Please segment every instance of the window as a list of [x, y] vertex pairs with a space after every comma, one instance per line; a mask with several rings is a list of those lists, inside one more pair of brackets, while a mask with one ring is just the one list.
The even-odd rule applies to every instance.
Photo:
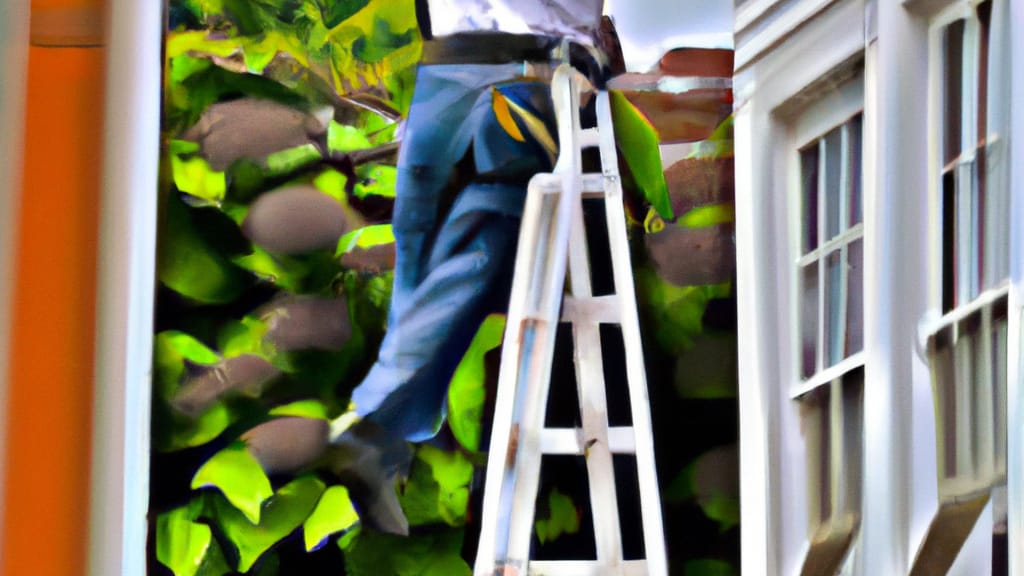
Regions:
[[860, 512], [862, 473], [863, 417], [863, 367], [858, 367], [827, 384], [814, 389], [799, 399], [801, 419], [808, 457], [807, 473], [810, 547], [803, 564], [802, 575], [835, 574], [841, 566], [860, 522]]
[[946, 573], [987, 503], [993, 501], [993, 573], [1006, 573], [1005, 525], [1006, 509], [1004, 497], [1006, 477], [1006, 420], [1009, 247], [1009, 191], [1006, 161], [1009, 95], [1008, 84], [1008, 0], [974, 0], [956, 3], [933, 19], [930, 32], [931, 81], [932, 188], [937, 208], [935, 296], [934, 306], [942, 311], [940, 319], [923, 326], [935, 405], [937, 474], [939, 507], [916, 557], [912, 574]]
[[959, 6], [952, 21], [940, 23], [933, 31], [933, 56], [939, 62], [937, 118], [939, 123], [941, 173], [942, 271], [942, 311], [948, 312], [974, 299], [983, 291], [997, 286], [1008, 277], [1009, 211], [1008, 188], [992, 181], [999, 167], [990, 165], [1001, 160], [1005, 144], [996, 123], [989, 123], [989, 113], [990, 94], [991, 42], [993, 1], [985, 0], [963, 14]]
[[802, 224], [800, 269], [801, 293], [801, 375], [805, 380], [860, 351], [863, 346], [863, 237], [861, 176], [861, 118], [859, 114], [800, 150]]
[[810, 95], [810, 104], [797, 106], [799, 113], [793, 126], [792, 200], [790, 204], [796, 306], [794, 340], [796, 351], [791, 395], [799, 408], [801, 432], [804, 439], [806, 459], [808, 549], [802, 563], [802, 575], [837, 574], [848, 554], [860, 525], [863, 448], [863, 317], [864, 226], [863, 219], [862, 134], [863, 78], [855, 72], [848, 70], [821, 83], [825, 96]]

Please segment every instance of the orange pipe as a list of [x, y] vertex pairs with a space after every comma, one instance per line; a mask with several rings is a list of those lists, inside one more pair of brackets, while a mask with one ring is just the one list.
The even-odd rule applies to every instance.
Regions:
[[[17, 252], [14, 261], [11, 349], [9, 369], [7, 459], [1, 520], [4, 524], [0, 573], [6, 576], [79, 576], [85, 573], [88, 517], [96, 283], [97, 230], [102, 141], [104, 50], [97, 48], [48, 48], [32, 46], [29, 51], [22, 193], [16, 221]], [[33, 2], [33, 9], [94, 5], [98, 2]]]

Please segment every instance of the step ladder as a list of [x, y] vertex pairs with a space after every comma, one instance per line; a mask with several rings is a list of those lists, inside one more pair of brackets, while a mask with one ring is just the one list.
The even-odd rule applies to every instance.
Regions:
[[[552, 88], [561, 151], [552, 173], [538, 174], [530, 181], [521, 231], [501, 360], [494, 421], [485, 484], [480, 540], [474, 576], [668, 575], [645, 374], [608, 91], [597, 91], [597, 128], [583, 130], [580, 126], [579, 75], [564, 62], [553, 75]], [[542, 455], [582, 455], [586, 458], [597, 560], [583, 561], [530, 561], [530, 547]], [[576, 376], [582, 428], [544, 428], [556, 331], [560, 320], [572, 324]], [[635, 454], [642, 520], [645, 559], [624, 561], [612, 454]], [[600, 334], [600, 324], [620, 324], [624, 343], [632, 426], [609, 427]], [[593, 297], [582, 209], [583, 197], [605, 198], [615, 294]], [[581, 149], [599, 146], [602, 173], [582, 174]], [[568, 269], [569, 291], [563, 294]]]

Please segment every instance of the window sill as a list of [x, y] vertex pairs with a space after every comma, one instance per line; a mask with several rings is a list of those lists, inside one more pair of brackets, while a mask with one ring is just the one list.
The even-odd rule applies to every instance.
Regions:
[[991, 307], [1000, 301], [1005, 301], [1008, 297], [1010, 289], [1009, 283], [1005, 281], [999, 286], [985, 291], [973, 300], [965, 305], [960, 306], [937, 318], [934, 310], [920, 321], [918, 326], [917, 351], [921, 359], [928, 362], [927, 350], [933, 345], [935, 337], [943, 330], [947, 329], [984, 309]]

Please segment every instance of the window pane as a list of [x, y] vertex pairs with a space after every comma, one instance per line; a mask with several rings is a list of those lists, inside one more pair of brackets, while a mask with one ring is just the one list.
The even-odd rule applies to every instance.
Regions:
[[979, 22], [978, 73], [977, 81], [978, 91], [977, 98], [978, 112], [976, 120], [977, 132], [979, 138], [979, 147], [984, 144], [986, 132], [988, 75], [989, 69], [989, 54], [990, 26], [992, 5], [991, 0], [978, 5], [977, 14]]
[[813, 536], [817, 529], [828, 522], [832, 514], [832, 481], [831, 466], [832, 458], [831, 449], [830, 386], [826, 385], [812, 390], [800, 398], [800, 409], [807, 459], [807, 476], [809, 523], [809, 532]]
[[955, 364], [954, 359], [952, 330], [948, 326], [936, 334], [934, 343], [929, 355], [933, 378], [933, 391], [936, 407], [936, 425], [939, 431], [937, 435], [938, 448], [937, 452], [940, 481], [940, 490], [944, 483], [940, 480], [956, 478], [956, 427], [957, 421]]
[[803, 230], [802, 237], [803, 253], [807, 253], [818, 247], [818, 171], [819, 161], [818, 144], [816, 142], [801, 152], [801, 163], [802, 185], [801, 199], [802, 205], [802, 222]]
[[827, 134], [824, 139], [825, 155], [825, 171], [824, 190], [826, 214], [826, 240], [837, 236], [840, 232], [840, 217], [841, 182], [842, 151], [841, 147], [842, 127], [838, 127]]
[[816, 371], [817, 345], [819, 321], [818, 316], [819, 288], [818, 261], [804, 267], [802, 271], [801, 328], [802, 336], [801, 340], [802, 354], [802, 376], [806, 378], [812, 376]]
[[942, 181], [942, 300], [943, 312], [950, 312], [956, 305], [956, 251], [957, 247], [956, 238], [956, 184], [955, 170], [948, 170], [943, 174]]
[[843, 508], [845, 512], [856, 514], [860, 512], [863, 441], [863, 394], [864, 374], [862, 366], [846, 374], [842, 380], [843, 422], [843, 495]]
[[852, 227], [862, 221], [862, 188], [861, 173], [862, 167], [861, 162], [862, 150], [862, 116], [858, 114], [850, 121], [848, 131], [849, 135], [848, 158], [849, 165], [847, 186], [848, 202], [848, 225]]
[[962, 64], [965, 21], [959, 20], [947, 26], [944, 32], [944, 57], [943, 68], [945, 73], [943, 99], [944, 116], [943, 120], [944, 164], [948, 164], [960, 156], [961, 148], [962, 90]]
[[836, 250], [827, 256], [825, 263], [825, 288], [824, 292], [825, 302], [825, 339], [828, 344], [826, 355], [826, 366], [834, 365], [844, 358], [844, 338], [842, 322], [842, 308], [844, 304], [844, 288], [842, 282], [842, 265], [840, 251]]
[[863, 350], [863, 239], [858, 239], [848, 245], [847, 252], [848, 265], [847, 270], [848, 277], [847, 282], [847, 319], [846, 330], [847, 338], [846, 357]]
[[984, 288], [984, 267], [986, 246], [985, 241], [986, 188], [983, 151], [970, 163], [971, 209], [971, 234], [969, 240], [971, 248], [969, 268], [971, 276], [970, 285], [970, 294], [972, 301]]

